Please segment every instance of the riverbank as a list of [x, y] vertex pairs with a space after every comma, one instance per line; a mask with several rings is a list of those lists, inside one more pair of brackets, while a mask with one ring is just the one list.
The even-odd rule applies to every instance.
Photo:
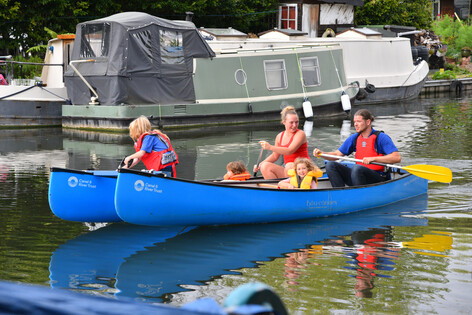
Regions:
[[459, 97], [463, 92], [468, 90], [472, 90], [472, 78], [468, 78], [460, 78], [452, 80], [435, 80], [427, 79], [423, 88], [420, 95], [434, 96], [440, 94], [449, 93], [453, 93]]

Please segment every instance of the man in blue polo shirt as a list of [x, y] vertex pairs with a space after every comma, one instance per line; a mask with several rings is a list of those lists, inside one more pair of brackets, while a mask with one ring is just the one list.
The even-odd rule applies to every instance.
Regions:
[[351, 168], [342, 164], [337, 162], [333, 162], [334, 158], [325, 158], [331, 161], [326, 164], [326, 172], [333, 187], [355, 186], [369, 184], [384, 181], [390, 178], [383, 166], [375, 165], [369, 163], [374, 162], [389, 164], [399, 163], [401, 159], [400, 153], [389, 136], [382, 132], [375, 131], [372, 127], [374, 117], [367, 109], [360, 109], [355, 113], [353, 121], [357, 133], [351, 135], [335, 152], [324, 152], [316, 148], [313, 153], [316, 158], [321, 154], [325, 154], [341, 156], [349, 155], [355, 151], [355, 158], [363, 161], [359, 162]]

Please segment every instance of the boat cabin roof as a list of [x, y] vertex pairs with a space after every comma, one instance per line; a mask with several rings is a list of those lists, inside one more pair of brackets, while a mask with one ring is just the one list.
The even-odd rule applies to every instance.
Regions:
[[355, 37], [374, 38], [381, 38], [383, 34], [377, 31], [365, 27], [363, 28], [352, 28], [341, 32], [337, 34], [336, 33], [336, 37]]

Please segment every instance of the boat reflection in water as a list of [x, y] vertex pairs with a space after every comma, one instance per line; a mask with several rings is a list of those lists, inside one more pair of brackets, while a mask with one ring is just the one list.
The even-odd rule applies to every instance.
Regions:
[[124, 223], [115, 223], [79, 236], [60, 246], [52, 255], [50, 265], [50, 285], [55, 288], [87, 289], [98, 290], [110, 293], [115, 293], [114, 284], [118, 268], [126, 258], [140, 250], [144, 250], [146, 246], [150, 246], [189, 231], [195, 227], [178, 226], [168, 227], [151, 227], [131, 225]]
[[385, 230], [387, 226], [415, 226], [427, 224], [427, 219], [414, 217], [410, 215], [427, 209], [427, 196], [423, 195], [387, 206], [351, 214], [319, 219], [270, 224], [204, 227], [183, 229], [182, 227], [151, 227], [135, 226], [123, 223], [116, 223], [80, 236], [61, 245], [52, 255], [50, 266], [50, 283], [52, 287], [96, 290], [106, 294], [129, 297], [150, 302], [162, 302], [165, 294], [186, 291], [182, 286], [187, 285], [197, 285], [221, 275], [234, 274], [231, 270], [257, 266], [256, 261], [269, 261], [302, 248], [309, 248], [314, 244], [319, 244], [336, 236], [352, 235], [357, 231], [365, 231], [376, 228]]

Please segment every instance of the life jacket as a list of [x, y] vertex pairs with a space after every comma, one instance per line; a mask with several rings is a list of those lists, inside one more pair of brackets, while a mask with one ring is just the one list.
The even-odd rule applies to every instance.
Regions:
[[2, 74], [0, 74], [0, 85], [8, 85], [8, 82], [7, 82]]
[[[362, 137], [358, 132], [356, 142], [356, 149], [355, 158], [362, 160], [364, 157], [383, 156], [383, 154], [379, 154], [376, 149], [377, 139], [378, 135], [384, 131], [375, 131], [366, 139]], [[364, 164], [361, 162], [355, 162], [375, 171], [384, 172], [386, 167], [380, 165], [370, 164]]]
[[225, 174], [224, 176], [224, 180], [231, 180], [244, 181], [250, 178], [252, 176], [247, 172], [243, 172], [245, 173], [237, 174], [233, 174], [232, 176], [228, 176], [228, 174]]
[[[310, 158], [308, 153], [307, 146], [307, 142], [305, 142], [293, 153], [289, 155], [284, 155], [284, 162], [285, 164], [289, 163], [294, 162], [296, 158], [300, 157], [305, 158]], [[297, 130], [292, 136], [289, 142], [285, 145], [283, 145], [279, 144], [280, 147], [289, 147], [292, 142], [295, 135], [299, 130], [298, 128]], [[280, 136], [280, 141], [281, 143], [285, 132], [285, 131], [283, 131], [281, 137]]]
[[149, 136], [158, 136], [159, 140], [168, 148], [161, 151], [153, 151], [144, 155], [141, 159], [144, 164], [148, 170], [152, 169], [158, 171], [159, 171], [169, 166], [172, 166], [174, 178], [176, 176], [175, 165], [179, 163], [178, 161], [178, 157], [171, 144], [167, 137], [161, 133], [155, 130], [154, 130], [140, 136], [138, 140], [135, 144], [135, 148], [136, 152], [141, 151], [142, 144], [144, 137]]
[[311, 189], [311, 184], [314, 179], [315, 182], [317, 187], [317, 178], [323, 176], [323, 173], [320, 171], [309, 171], [306, 175], [306, 176], [301, 179], [296, 173], [297, 172], [293, 169], [289, 169], [291, 170], [288, 170], [288, 174], [290, 177], [290, 184], [297, 188], [306, 189]]
[[379, 255], [377, 248], [381, 248], [383, 247], [382, 243], [385, 242], [385, 234], [375, 234], [374, 238], [364, 241], [365, 245], [357, 249], [357, 254], [358, 254], [356, 258], [360, 267], [372, 269], [377, 269], [377, 262]]

